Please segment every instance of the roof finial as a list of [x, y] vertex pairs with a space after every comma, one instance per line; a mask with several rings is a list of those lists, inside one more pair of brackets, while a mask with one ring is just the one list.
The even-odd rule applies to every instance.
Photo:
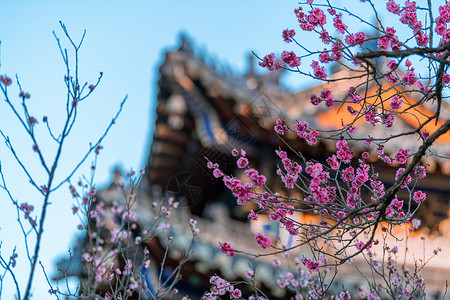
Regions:
[[118, 168], [120, 167], [116, 167], [114, 170], [114, 176], [113, 183], [117, 185], [119, 185], [121, 181], [122, 175], [122, 173], [120, 169]]
[[180, 50], [192, 53], [193, 52], [192, 49], [191, 42], [190, 42], [188, 37], [185, 33], [181, 33], [180, 36], [180, 45], [179, 50]]
[[252, 54], [249, 55], [249, 62], [248, 60], [249, 67], [248, 65], [248, 70], [247, 74], [254, 74], [254, 55]]

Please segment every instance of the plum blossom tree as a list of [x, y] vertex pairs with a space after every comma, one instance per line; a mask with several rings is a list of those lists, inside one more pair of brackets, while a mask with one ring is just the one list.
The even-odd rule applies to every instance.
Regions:
[[[449, 152], [439, 152], [432, 146], [449, 135], [450, 121], [442, 112], [447, 105], [450, 79], [448, 72], [450, 51], [450, 32], [446, 25], [450, 22], [450, 3], [428, 1], [398, 3], [394, 1], [350, 1], [372, 13], [373, 24], [347, 2], [309, 0], [294, 10], [300, 29], [287, 29], [282, 32], [284, 42], [298, 46], [296, 51], [283, 51], [279, 61], [273, 52], [260, 59], [259, 65], [270, 71], [284, 69], [322, 83], [323, 90], [310, 96], [311, 103], [321, 110], [334, 109], [341, 126], [334, 129], [323, 129], [302, 120], [290, 125], [287, 120], [277, 119], [274, 129], [281, 140], [292, 132], [312, 146], [321, 140], [334, 141], [336, 151], [323, 162], [312, 160], [286, 142], [286, 150], [275, 150], [280, 163], [276, 172], [288, 190], [298, 190], [302, 197], [290, 197], [271, 191], [264, 175], [253, 169], [244, 152], [233, 151], [238, 167], [244, 170], [249, 180], [243, 181], [229, 174], [218, 173], [220, 166], [211, 162], [209, 166], [232, 192], [241, 206], [251, 200], [257, 204], [259, 210], [250, 212], [249, 219], [256, 220], [259, 215], [268, 215], [270, 220], [279, 222], [299, 243], [289, 247], [282, 247], [258, 233], [254, 238], [261, 248], [272, 248], [270, 254], [247, 254], [255, 257], [286, 253], [304, 245], [311, 247], [312, 258], [300, 257], [296, 263], [303, 265], [309, 273], [324, 274], [358, 256], [364, 256], [374, 272], [384, 279], [384, 288], [380, 288], [373, 281], [368, 280], [370, 291], [361, 291], [361, 299], [379, 299], [383, 292], [396, 299], [422, 298], [426, 295], [418, 272], [405, 271], [405, 266], [399, 267], [394, 259], [396, 251], [380, 241], [377, 233], [391, 234], [394, 227], [413, 223], [412, 229], [417, 228], [418, 221], [413, 215], [426, 199], [426, 193], [417, 187], [426, 174], [424, 158], [434, 155], [448, 163]], [[287, 287], [296, 294], [295, 298], [324, 299], [329, 286], [321, 275], [316, 278], [318, 282], [307, 282], [303, 287], [309, 286], [309, 290], [303, 294], [291, 274], [286, 274], [280, 282], [280, 287]], [[380, 162], [394, 170], [395, 177], [390, 187], [384, 183], [375, 164], [369, 158], [372, 152]], [[404, 117], [415, 119], [413, 128], [393, 130], [394, 123]], [[302, 42], [307, 37], [317, 37], [323, 44], [324, 50], [311, 49]], [[318, 222], [300, 221], [292, 215], [298, 212], [308, 213], [318, 216]], [[379, 244], [388, 258], [388, 263], [376, 261], [374, 247]], [[341, 84], [349, 87], [345, 93], [334, 93], [332, 87]], [[238, 246], [227, 244], [226, 253], [240, 253]], [[340, 69], [338, 73], [329, 75], [328, 66], [332, 63]], [[220, 297], [216, 288], [204, 297], [211, 299]], [[345, 291], [331, 298], [346, 299], [350, 296]], [[212, 285], [217, 286], [218, 278], [213, 278]], [[229, 288], [230, 298], [235, 290]], [[382, 127], [386, 130], [375, 130]]]
[[[28, 280], [22, 282], [16, 276], [14, 271], [18, 258], [16, 247], [9, 257], [2, 253], [0, 255], [0, 265], [3, 271], [0, 277], [0, 294], [4, 287], [3, 283], [6, 277], [11, 276], [13, 284], [8, 288], [15, 289], [17, 299], [31, 299], [34, 280], [40, 264], [45, 275], [45, 270], [40, 261], [40, 253], [48, 211], [55, 191], [64, 186], [93, 154], [98, 155], [101, 148], [101, 144], [116, 121], [126, 100], [126, 96], [121, 103], [116, 114], [95, 142], [91, 143], [85, 152], [80, 154], [82, 158], [77, 162], [70, 158], [72, 165], [70, 169], [62, 170], [59, 166], [67, 158], [63, 154], [70, 136], [77, 123], [79, 107], [85, 103], [100, 83], [102, 76], [102, 71], [94, 84], [82, 83], [79, 77], [79, 67], [78, 54], [84, 38], [84, 33], [79, 43], [72, 40], [64, 24], [61, 22], [61, 28], [72, 52], [64, 48], [60, 39], [54, 33], [66, 70], [63, 78], [67, 93], [63, 98], [65, 102], [64, 119], [61, 124], [51, 123], [51, 116], [43, 116], [40, 125], [36, 116], [40, 112], [32, 111], [30, 107], [31, 95], [22, 88], [17, 75], [15, 81], [7, 75], [0, 75], [0, 88], [7, 107], [23, 129], [44, 175], [38, 175], [32, 171], [31, 162], [27, 161], [22, 155], [14, 141], [8, 135], [8, 129], [0, 128], [0, 134], [17, 164], [19, 170], [24, 173], [32, 187], [38, 192], [40, 199], [34, 199], [21, 203], [12, 192], [1, 168], [0, 169], [0, 187], [17, 211], [17, 220], [22, 231], [26, 258], [24, 262], [29, 262]], [[13, 82], [17, 84], [18, 90], [18, 97], [13, 96], [14, 88]], [[47, 132], [46, 137], [37, 127], [42, 126]], [[87, 194], [91, 197], [96, 194], [93, 187]], [[53, 144], [45, 147], [48, 137]], [[41, 209], [35, 212], [35, 205], [40, 205]], [[76, 193], [74, 187], [70, 185], [72, 194]], [[74, 207], [72, 211], [76, 212], [78, 208]], [[50, 293], [54, 292], [50, 284]], [[95, 164], [91, 167], [95, 170]]]

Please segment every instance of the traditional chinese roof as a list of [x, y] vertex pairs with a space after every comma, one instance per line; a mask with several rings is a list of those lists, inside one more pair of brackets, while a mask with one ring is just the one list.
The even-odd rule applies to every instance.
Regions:
[[[307, 121], [312, 128], [321, 128], [327, 130], [339, 129], [343, 124], [350, 123], [350, 116], [346, 108], [336, 103], [332, 108], [311, 105], [310, 96], [326, 89], [330, 89], [336, 99], [346, 99], [349, 86], [358, 86], [363, 79], [354, 77], [351, 70], [347, 68], [336, 68], [331, 77], [331, 82], [323, 82], [304, 90], [293, 93], [283, 88], [279, 83], [282, 74], [280, 70], [262, 75], [255, 72], [252, 64], [247, 73], [240, 76], [219, 71], [196, 54], [187, 40], [183, 39], [180, 47], [173, 51], [167, 51], [160, 72], [157, 114], [153, 141], [148, 160], [148, 186], [158, 185], [164, 190], [172, 190], [169, 186], [178, 176], [185, 177], [183, 181], [190, 187], [189, 196], [194, 213], [201, 214], [204, 208], [203, 202], [219, 198], [224, 192], [222, 183], [215, 181], [207, 187], [203, 186], [205, 176], [211, 176], [210, 171], [205, 168], [206, 157], [215, 162], [221, 161], [226, 172], [231, 173], [235, 171], [235, 165], [230, 153], [231, 149], [245, 149], [250, 157], [256, 160], [267, 176], [273, 172], [274, 163], [262, 163], [274, 159], [273, 150], [284, 146], [273, 130], [276, 119], [282, 117], [291, 128], [296, 121]], [[365, 139], [369, 137], [384, 137], [415, 129], [425, 116], [431, 114], [434, 103], [414, 106], [418, 100], [418, 92], [409, 92], [406, 87], [394, 87], [382, 97], [389, 97], [399, 89], [406, 91], [404, 105], [413, 107], [411, 111], [397, 116], [393, 127], [385, 128], [381, 123], [375, 127], [360, 119], [354, 123], [359, 129], [351, 136], [357, 139]], [[436, 155], [424, 157], [423, 163], [430, 165], [427, 171], [441, 176], [439, 180], [429, 180], [426, 184], [429, 193], [439, 193], [441, 198], [448, 198], [449, 192], [446, 182], [450, 173], [450, 161], [445, 158], [450, 157], [450, 133], [447, 133], [436, 141], [431, 150]], [[297, 150], [302, 152], [308, 158], [320, 159], [336, 150], [334, 140], [321, 140], [317, 145], [311, 146], [299, 140], [295, 134], [289, 134], [285, 136]], [[418, 134], [397, 138], [385, 144], [385, 152], [392, 157], [400, 147], [415, 150], [420, 143]], [[353, 143], [352, 150], [362, 152], [368, 150], [363, 141]], [[441, 216], [437, 220], [442, 220], [449, 204], [448, 200], [438, 200], [447, 208], [436, 210]], [[441, 116], [450, 115], [450, 105], [443, 101], [441, 109]], [[431, 122], [423, 127], [432, 134], [442, 121], [437, 123]], [[386, 183], [393, 182], [393, 175], [386, 174]], [[369, 85], [367, 95], [375, 94], [374, 87]], [[370, 159], [374, 164], [377, 160], [377, 155], [372, 153]], [[345, 81], [333, 81], [337, 78], [353, 78]]]

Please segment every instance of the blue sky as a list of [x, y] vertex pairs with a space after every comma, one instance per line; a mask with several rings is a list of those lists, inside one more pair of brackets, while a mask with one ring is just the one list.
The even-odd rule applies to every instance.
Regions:
[[[58, 125], [64, 114], [65, 93], [63, 79], [65, 69], [52, 30], [56, 33], [65, 47], [70, 47], [59, 26], [59, 20], [65, 23], [74, 41], [80, 40], [83, 30], [87, 31], [83, 46], [80, 51], [80, 77], [83, 82], [94, 83], [100, 71], [104, 74], [102, 82], [87, 102], [80, 105], [78, 124], [66, 146], [60, 170], [65, 171], [78, 160], [91, 142], [95, 142], [115, 113], [122, 99], [128, 94], [128, 100], [118, 121], [103, 144], [104, 148], [99, 157], [96, 181], [100, 187], [110, 183], [112, 170], [117, 165], [124, 169], [142, 169], [147, 157], [154, 119], [158, 72], [165, 49], [174, 49], [178, 44], [178, 36], [182, 31], [193, 38], [196, 47], [206, 49], [213, 59], [231, 66], [234, 71], [241, 73], [246, 70], [248, 57], [251, 49], [261, 55], [286, 49], [286, 45], [281, 38], [281, 30], [295, 25], [295, 17], [292, 12], [296, 5], [297, 1], [224, 1], [220, 2], [204, 1], [28, 1], [17, 2], [0, 0], [1, 73], [13, 77], [17, 74], [24, 90], [30, 93], [29, 106], [32, 113], [40, 122], [36, 128], [39, 136], [47, 142], [42, 117], [47, 115], [51, 124]], [[80, 221], [71, 214], [72, 199], [66, 186], [55, 193], [47, 217], [40, 258], [48, 274], [53, 274], [56, 256], [66, 254], [76, 235], [76, 226]], [[30, 141], [2, 100], [0, 106], [0, 129], [10, 137], [17, 152], [36, 178], [43, 178]], [[0, 147], [0, 160], [9, 188], [19, 203], [27, 202], [34, 205], [39, 213], [41, 198], [30, 185], [2, 141]], [[0, 226], [1, 254], [7, 259], [13, 248], [23, 249], [24, 243], [17, 222], [17, 213], [4, 193], [0, 193]], [[50, 298], [41, 268], [36, 275], [33, 291], [35, 300]], [[16, 270], [23, 294], [28, 267], [24, 253], [19, 250], [19, 258]], [[12, 299], [15, 291], [7, 280], [2, 295], [6, 299]], [[11, 87], [9, 94], [18, 105], [17, 87]], [[54, 150], [54, 145], [43, 141], [41, 149]], [[89, 160], [77, 176], [89, 173]]]

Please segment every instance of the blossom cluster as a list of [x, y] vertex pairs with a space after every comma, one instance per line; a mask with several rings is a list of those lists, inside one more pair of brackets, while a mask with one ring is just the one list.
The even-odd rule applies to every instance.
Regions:
[[0, 82], [3, 83], [4, 86], [7, 86], [11, 85], [12, 81], [11, 78], [10, 78], [5, 75], [6, 76], [0, 75]]
[[362, 46], [366, 40], [366, 34], [363, 32], [358, 32], [358, 33], [346, 35], [345, 41], [349, 46], [358, 45]]
[[323, 79], [327, 78], [327, 74], [323, 65], [322, 67], [317, 61], [313, 61], [311, 64], [312, 70], [313, 68], [314, 76], [315, 78], [319, 79]]
[[284, 135], [284, 134], [289, 132], [290, 131], [286, 124], [284, 120], [278, 119], [276, 120], [276, 124], [274, 128], [275, 132], [280, 135]]
[[293, 11], [296, 15], [299, 23], [302, 30], [307, 31], [311, 31], [315, 29], [316, 27], [325, 25], [326, 21], [326, 16], [322, 9], [317, 8], [312, 10], [307, 13], [304, 12], [302, 7], [297, 8]]
[[19, 208], [21, 210], [25, 213], [24, 216], [24, 218], [29, 220], [29, 222], [32, 227], [36, 227], [37, 226], [36, 219], [37, 218], [33, 219], [30, 216], [31, 212], [34, 210], [34, 206], [27, 203], [22, 203]]
[[309, 191], [310, 195], [305, 198], [305, 200], [314, 203], [318, 204], [320, 206], [324, 205], [330, 202], [333, 202], [336, 196], [336, 187], [326, 185], [330, 177], [329, 172], [325, 171], [321, 163], [317, 163], [307, 162], [307, 166], [305, 168], [305, 172], [311, 176], [311, 180], [309, 186]]
[[394, 28], [390, 27], [386, 27], [386, 31], [384, 36], [380, 37], [378, 40], [378, 47], [382, 50], [388, 50], [389, 48], [394, 51], [397, 51], [401, 50], [401, 45], [396, 34], [396, 30]]
[[258, 64], [262, 67], [266, 68], [271, 71], [280, 69], [282, 66], [282, 64], [281, 63], [276, 61], [275, 59], [275, 55], [276, 54], [272, 53], [265, 56], [264, 57], [262, 62], [258, 62]]
[[317, 131], [312, 129], [309, 127], [309, 123], [305, 121], [299, 121], [294, 125], [295, 129], [295, 131], [299, 137], [305, 139], [305, 140], [309, 145], [313, 145], [317, 143], [318, 139], [317, 140], [318, 135], [319, 135]]
[[234, 250], [230, 245], [230, 244], [225, 242], [220, 245], [220, 250], [227, 255], [231, 257], [233, 257], [235, 255], [235, 251]]
[[210, 289], [210, 292], [206, 293], [202, 298], [204, 300], [215, 300], [220, 298], [220, 296], [224, 296], [224, 295], [228, 294], [230, 299], [240, 299], [242, 295], [242, 294], [241, 290], [237, 288], [232, 284], [224, 279], [223, 279], [218, 276], [212, 276], [209, 281], [212, 286]]
[[320, 254], [320, 256], [318, 260], [316, 261], [310, 260], [312, 259], [307, 259], [304, 257], [301, 258], [301, 261], [306, 268], [310, 271], [319, 271], [320, 266], [324, 265], [327, 263], [328, 259], [322, 254]]
[[300, 58], [296, 56], [294, 52], [283, 51], [281, 57], [281, 58], [283, 61], [284, 62], [291, 67], [296, 67], [300, 65], [301, 58], [300, 60]]
[[[226, 187], [230, 189], [237, 198], [237, 203], [240, 205], [244, 205], [247, 201], [251, 199], [253, 189], [263, 187], [266, 181], [266, 177], [264, 175], [260, 175], [258, 171], [252, 168], [247, 168], [244, 172], [250, 180], [251, 182], [243, 184], [239, 178], [227, 176], [220, 170], [220, 166], [216, 163], [208, 162], [207, 167], [213, 170], [213, 175], [217, 178], [222, 178], [223, 181]], [[237, 167], [243, 169], [248, 167], [249, 162], [245, 151], [241, 149], [240, 156], [237, 161]], [[238, 156], [239, 152], [235, 149], [232, 149], [232, 156]]]
[[286, 187], [291, 189], [295, 186], [294, 185], [297, 180], [299, 175], [302, 170], [302, 168], [297, 162], [293, 161], [287, 157], [287, 153], [284, 151], [276, 150], [275, 152], [282, 162], [284, 167], [284, 173], [281, 169], [277, 169], [276, 173], [280, 176], [282, 180]]
[[295, 33], [295, 31], [293, 29], [289, 30], [290, 29], [286, 29], [284, 30], [283, 31], [282, 36], [284, 41], [288, 43], [293, 41], [292, 38], [294, 37]]
[[272, 242], [270, 237], [262, 235], [263, 234], [259, 233], [255, 235], [255, 240], [260, 248], [262, 249], [266, 249], [266, 248], [270, 247], [270, 246]]

